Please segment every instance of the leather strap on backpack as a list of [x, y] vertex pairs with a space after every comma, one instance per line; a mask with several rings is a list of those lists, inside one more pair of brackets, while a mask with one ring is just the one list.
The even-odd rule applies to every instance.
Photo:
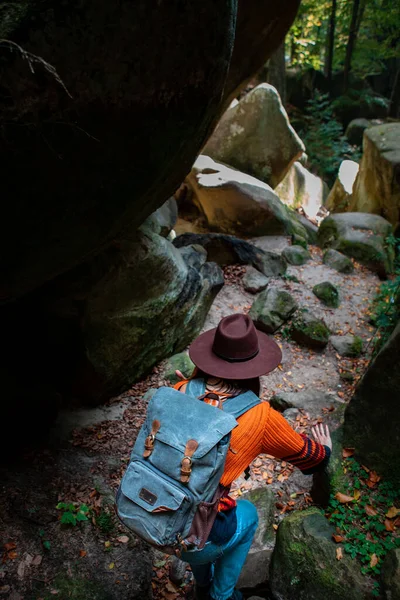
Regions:
[[184, 456], [181, 462], [180, 479], [181, 483], [188, 483], [190, 479], [192, 463], [192, 457], [194, 453], [198, 447], [198, 443], [195, 439], [191, 439], [187, 441], [184, 453]]
[[145, 451], [144, 449], [143, 456], [144, 458], [148, 458], [152, 453], [154, 449], [155, 437], [160, 428], [161, 424], [159, 420], [154, 420], [152, 424], [152, 428], [150, 434], [146, 437], [144, 447], [145, 445]]

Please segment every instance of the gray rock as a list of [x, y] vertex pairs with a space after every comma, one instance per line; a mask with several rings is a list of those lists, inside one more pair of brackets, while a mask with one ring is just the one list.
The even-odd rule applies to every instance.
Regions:
[[171, 556], [169, 563], [169, 577], [171, 581], [177, 585], [181, 585], [185, 580], [186, 571], [189, 565], [175, 556]]
[[298, 245], [290, 246], [284, 249], [282, 255], [289, 264], [299, 266], [304, 264], [311, 259], [311, 255], [307, 250], [302, 247]]
[[287, 264], [283, 257], [276, 253], [271, 251], [265, 250], [262, 257], [254, 266], [264, 274], [265, 276], [273, 278], [274, 277], [278, 277], [286, 273], [287, 268]]
[[318, 244], [323, 248], [331, 247], [356, 260], [378, 274], [381, 278], [385, 278], [393, 270], [393, 250], [387, 244], [386, 239], [392, 232], [392, 226], [383, 217], [373, 214], [349, 212], [331, 215], [323, 220], [319, 228], [318, 237]]
[[329, 329], [323, 319], [317, 317], [311, 313], [308, 312], [298, 313], [298, 314], [292, 323], [290, 330], [291, 336], [298, 344], [317, 349], [324, 348], [328, 342], [330, 333]]
[[283, 415], [288, 422], [293, 426], [296, 424], [296, 420], [298, 416], [301, 416], [302, 412], [298, 409], [293, 407], [294, 408], [289, 408], [285, 410], [284, 409]]
[[327, 249], [323, 256], [323, 263], [341, 273], [345, 273], [346, 274], [354, 272], [354, 266], [351, 260], [347, 257], [336, 250], [332, 249]]
[[256, 178], [214, 161], [208, 156], [200, 155], [196, 161], [190, 173], [185, 180], [185, 184], [189, 190], [192, 201], [203, 214], [209, 228], [215, 231], [230, 234], [253, 236], [290, 234], [295, 232], [296, 226], [293, 222], [297, 218], [289, 214], [285, 206], [270, 186]]
[[331, 336], [329, 340], [332, 345], [337, 352], [342, 356], [349, 357], [356, 357], [363, 353], [363, 340], [358, 336], [348, 335], [338, 336]]
[[296, 210], [302, 208], [306, 216], [310, 218], [315, 219], [321, 206], [324, 205], [329, 189], [326, 183], [320, 178], [310, 172], [299, 162], [295, 162], [290, 168], [285, 177], [274, 190], [284, 204]]
[[260, 293], [250, 309], [249, 314], [258, 329], [267, 333], [274, 333], [297, 310], [298, 306], [294, 298], [287, 292], [274, 287], [270, 287]]
[[143, 223], [142, 228], [148, 228], [155, 233], [164, 237], [167, 237], [173, 229], [177, 221], [178, 215], [178, 210], [177, 203], [174, 197], [169, 198], [163, 205], [150, 215]]
[[338, 289], [331, 282], [325, 281], [318, 284], [313, 287], [313, 293], [320, 299], [322, 303], [329, 307], [333, 308], [337, 308], [340, 303], [340, 299]]
[[383, 561], [381, 575], [383, 586], [386, 596], [386, 600], [400, 600], [400, 548], [390, 550]]
[[258, 293], [262, 291], [267, 287], [269, 282], [269, 278], [268, 278], [253, 267], [248, 267], [242, 281], [244, 289], [249, 292], [254, 294]]
[[229, 109], [223, 116], [218, 126], [204, 148], [203, 153], [217, 160], [258, 178], [275, 188], [286, 174], [293, 162], [301, 156], [305, 149], [304, 145], [290, 124], [285, 110], [276, 89], [267, 84], [261, 84], [250, 92], [234, 107]]
[[346, 447], [355, 447], [357, 459], [370, 468], [374, 469], [382, 476], [400, 484], [400, 456], [398, 450], [400, 442], [399, 436], [400, 428], [400, 371], [399, 367], [400, 345], [400, 323], [398, 323], [390, 338], [370, 364], [359, 384], [346, 410], [344, 428], [344, 442]]
[[308, 242], [311, 244], [315, 244], [317, 243], [318, 235], [318, 227], [306, 217], [300, 214], [297, 215], [299, 221], [301, 224], [305, 229], [307, 233], [308, 238]]
[[362, 146], [363, 136], [365, 130], [371, 127], [371, 121], [367, 119], [363, 118], [358, 118], [352, 120], [348, 125], [345, 132], [345, 135], [348, 140], [350, 144], [355, 145]]
[[175, 372], [177, 370], [181, 371], [187, 380], [192, 374], [195, 367], [194, 363], [191, 360], [187, 352], [185, 351], [172, 356], [168, 360], [164, 372], [164, 378], [168, 380], [172, 385], [180, 381]]
[[253, 588], [266, 582], [268, 578], [269, 568], [272, 552], [275, 542], [275, 536], [273, 527], [275, 504], [275, 497], [271, 490], [267, 488], [257, 488], [246, 494], [244, 498], [250, 501], [256, 506], [259, 519], [259, 524], [251, 547], [245, 563], [242, 569], [237, 585], [238, 588]]
[[362, 575], [358, 564], [344, 553], [342, 560], [337, 560], [336, 555], [337, 544], [331, 539], [335, 529], [321, 513], [318, 508], [311, 508], [304, 511], [296, 511], [288, 515], [281, 523], [278, 529], [270, 570], [270, 587], [274, 598], [281, 600], [341, 600], [345, 598], [349, 600], [366, 600], [371, 597], [366, 579]]
[[188, 267], [192, 267], [196, 269], [200, 269], [203, 264], [207, 261], [207, 252], [201, 245], [195, 244], [191, 244], [193, 245], [185, 246], [179, 249], [182, 257], [184, 261]]
[[296, 392], [278, 392], [270, 399], [270, 403], [273, 408], [281, 412], [286, 412], [289, 408], [303, 409], [310, 413], [311, 416], [320, 415], [322, 408], [339, 405], [337, 398], [332, 394], [322, 391], [314, 389], [307, 389]]

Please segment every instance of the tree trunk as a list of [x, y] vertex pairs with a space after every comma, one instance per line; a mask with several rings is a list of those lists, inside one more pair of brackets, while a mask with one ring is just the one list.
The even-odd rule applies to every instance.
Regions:
[[285, 105], [286, 101], [286, 76], [285, 53], [285, 40], [282, 43], [269, 60], [268, 65], [268, 69], [267, 82], [274, 86], [279, 93], [283, 104]]
[[349, 77], [351, 69], [351, 63], [359, 26], [360, 24], [358, 16], [359, 14], [360, 0], [353, 0], [353, 4], [351, 21], [348, 41], [346, 51], [345, 63], [344, 68], [344, 75], [343, 92], [346, 93], [348, 89], [349, 83]]
[[336, 14], [337, 0], [332, 0], [331, 10], [329, 24], [328, 28], [327, 43], [327, 49], [325, 65], [325, 74], [327, 78], [330, 92], [332, 77], [332, 70], [334, 50], [335, 29], [336, 21]]

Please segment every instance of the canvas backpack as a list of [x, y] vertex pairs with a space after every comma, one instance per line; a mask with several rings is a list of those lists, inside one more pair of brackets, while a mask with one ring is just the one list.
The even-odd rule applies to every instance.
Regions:
[[166, 552], [178, 554], [181, 549], [203, 548], [216, 516], [223, 488], [219, 485], [229, 447], [231, 431], [237, 426], [237, 418], [260, 402], [259, 398], [251, 391], [225, 400], [221, 409], [200, 400], [205, 392], [205, 383], [202, 378], [189, 381], [185, 394], [170, 387], [160, 387], [149, 402], [145, 421], [139, 433], [130, 458], [130, 462], [117, 492], [116, 507], [118, 516], [127, 527], [147, 542]]

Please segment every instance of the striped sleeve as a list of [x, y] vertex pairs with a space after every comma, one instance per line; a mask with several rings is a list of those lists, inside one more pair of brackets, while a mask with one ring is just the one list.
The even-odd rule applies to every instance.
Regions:
[[330, 455], [330, 449], [326, 446], [319, 444], [308, 437], [295, 431], [281, 414], [271, 408], [269, 412], [269, 416], [264, 430], [263, 443], [263, 452], [289, 462], [298, 468], [305, 474], [312, 474], [323, 469], [329, 461]]

